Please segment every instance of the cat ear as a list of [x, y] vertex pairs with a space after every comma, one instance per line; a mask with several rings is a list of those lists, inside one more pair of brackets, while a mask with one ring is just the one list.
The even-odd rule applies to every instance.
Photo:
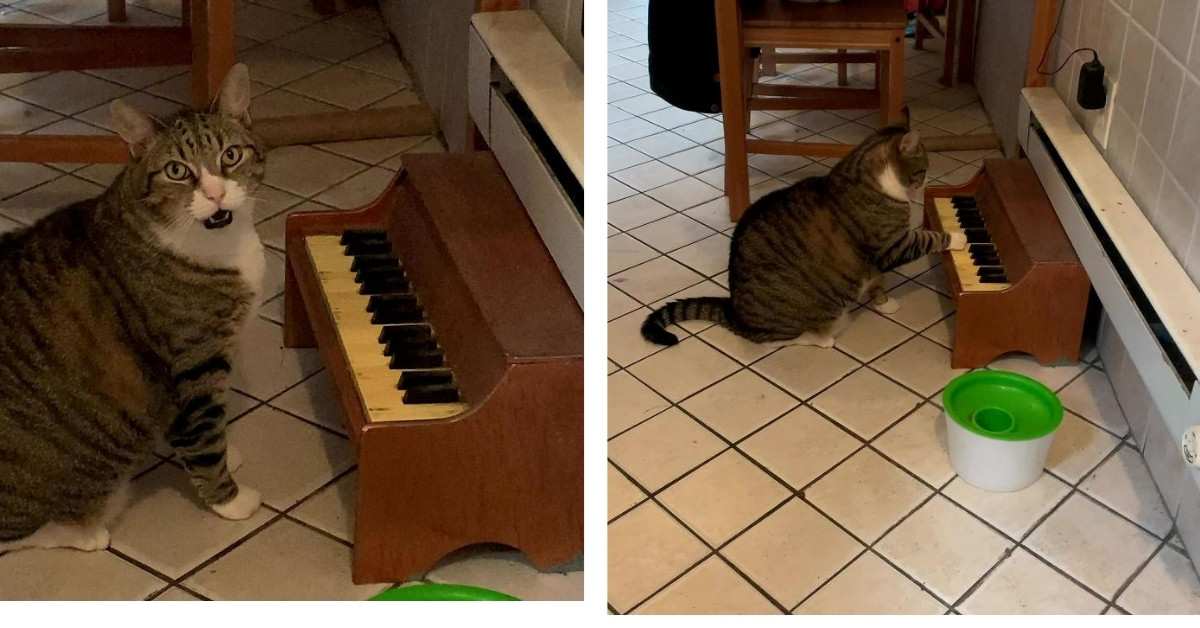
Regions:
[[919, 131], [912, 130], [905, 134], [900, 141], [900, 151], [902, 155], [913, 155], [918, 153], [920, 149], [920, 142], [921, 140]]
[[906, 105], [902, 107], [901, 113], [901, 117], [898, 125], [905, 129], [906, 131], [910, 129], [910, 116], [909, 107]]
[[135, 159], [140, 157], [144, 154], [156, 132], [155, 125], [150, 117], [127, 104], [119, 99], [111, 101], [110, 108], [113, 126], [117, 132], [128, 144], [131, 154]]
[[239, 63], [231, 68], [224, 81], [219, 95], [219, 113], [239, 121], [248, 126], [250, 121], [248, 113], [251, 87], [247, 65]]

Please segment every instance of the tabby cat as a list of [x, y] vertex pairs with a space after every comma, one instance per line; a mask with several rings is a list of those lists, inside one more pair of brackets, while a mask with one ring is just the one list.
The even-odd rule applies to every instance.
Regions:
[[0, 235], [0, 474], [0, 552], [24, 547], [102, 549], [109, 545], [108, 521], [115, 515], [134, 467], [165, 439], [185, 467], [203, 503], [225, 519], [246, 519], [260, 507], [259, 493], [232, 480], [229, 468], [239, 463], [225, 440], [225, 399], [237, 337], [253, 313], [265, 266], [264, 250], [252, 223], [252, 195], [264, 175], [264, 149], [249, 128], [250, 75], [242, 64], [232, 69], [211, 112], [189, 111], [158, 121], [117, 100], [112, 103], [113, 126], [130, 147], [131, 161], [101, 196], [67, 205], [25, 229]]
[[771, 192], [752, 204], [735, 228], [730, 249], [728, 298], [705, 297], [676, 300], [648, 315], [640, 330], [649, 342], [665, 345], [677, 344], [678, 338], [665, 327], [684, 320], [707, 320], [722, 324], [738, 335], [759, 343], [806, 344], [830, 348], [847, 321], [846, 312], [868, 292], [876, 310], [893, 314], [900, 304], [885, 295], [882, 285], [883, 273], [932, 252], [966, 248], [966, 238], [961, 232], [947, 233], [910, 228], [910, 199], [924, 183], [928, 162], [918, 131], [910, 130], [906, 108], [900, 124], [880, 129], [860, 143], [826, 175], [806, 178], [787, 188]]

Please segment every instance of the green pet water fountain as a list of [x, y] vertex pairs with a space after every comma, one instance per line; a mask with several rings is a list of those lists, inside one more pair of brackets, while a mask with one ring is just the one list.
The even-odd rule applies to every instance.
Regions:
[[1020, 491], [1036, 482], [1043, 470], [1054, 434], [1062, 421], [1063, 409], [1061, 402], [1049, 388], [1034, 379], [1015, 373], [996, 370], [980, 370], [967, 373], [951, 381], [942, 394], [951, 465], [963, 480], [981, 489], [994, 492]]
[[510, 595], [478, 587], [450, 584], [424, 583], [409, 586], [390, 588], [369, 599], [373, 601], [519, 601], [519, 599]]

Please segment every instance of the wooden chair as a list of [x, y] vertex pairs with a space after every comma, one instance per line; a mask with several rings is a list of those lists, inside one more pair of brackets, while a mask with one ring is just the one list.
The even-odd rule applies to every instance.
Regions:
[[[738, 0], [715, 0], [725, 139], [725, 191], [729, 201], [731, 221], [739, 219], [749, 205], [748, 153], [827, 157], [845, 155], [853, 146], [833, 143], [793, 142], [747, 139], [750, 110], [878, 109], [882, 124], [898, 120], [903, 96], [904, 31], [908, 23], [903, 4], [898, 0], [861, 0], [832, 4], [809, 4], [778, 0], [757, 0], [743, 3]], [[788, 60], [817, 63], [876, 62], [876, 77], [874, 89], [763, 84], [757, 83], [750, 47], [829, 49], [831, 53], [793, 53]], [[842, 54], [842, 50], [864, 51]]]
[[[234, 8], [230, 0], [183, 0], [182, 27], [166, 27], [19, 25], [0, 25], [0, 39], [6, 43], [0, 50], [0, 73], [51, 71], [191, 65], [191, 98], [193, 106], [206, 107], [216, 95], [226, 74], [235, 63]], [[98, 136], [0, 135], [0, 161], [95, 163], [123, 163], [127, 157], [126, 145], [117, 136]], [[109, 21], [125, 21], [125, 8], [123, 0], [108, 0]]]
[[945, 85], [952, 85], [959, 82], [973, 82], [975, 28], [978, 0], [948, 0], [947, 5], [946, 25], [944, 30], [930, 9], [928, 0], [919, 0], [914, 38], [914, 48], [919, 50], [924, 48], [924, 41], [930, 38], [943, 44], [943, 72], [940, 82]]
[[[191, 105], [199, 110], [207, 107], [214, 99], [226, 74], [236, 61], [234, 35], [234, 8], [231, 0], [182, 0], [182, 27], [76, 26], [0, 26], [0, 73], [191, 65]], [[270, 146], [358, 140], [436, 133], [436, 124], [426, 104], [259, 119], [255, 120], [255, 132]], [[128, 148], [117, 135], [0, 135], [0, 162], [71, 163], [124, 163], [128, 158]], [[108, 21], [121, 22], [127, 19], [124, 0], [108, 0]], [[314, 0], [315, 8], [336, 12], [335, 1]], [[365, 3], [361, 0], [343, 0], [349, 7]]]

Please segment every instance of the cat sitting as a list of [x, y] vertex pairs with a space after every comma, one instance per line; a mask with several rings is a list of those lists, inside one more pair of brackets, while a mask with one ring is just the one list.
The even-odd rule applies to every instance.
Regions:
[[683, 320], [707, 320], [721, 324], [740, 336], [759, 343], [814, 345], [829, 348], [847, 323], [847, 312], [868, 293], [873, 307], [883, 313], [895, 313], [900, 305], [885, 294], [882, 284], [883, 273], [930, 253], [966, 248], [966, 235], [910, 228], [910, 200], [925, 183], [928, 159], [918, 131], [910, 130], [907, 107], [899, 124], [882, 128], [866, 138], [824, 176], [809, 177], [789, 187], [769, 193], [752, 204], [733, 231], [729, 261], [729, 298], [703, 297], [676, 300], [648, 315], [640, 330], [645, 340], [662, 345], [675, 345], [679, 339], [665, 327]]
[[116, 514], [135, 465], [164, 440], [172, 447], [204, 504], [223, 518], [244, 520], [256, 512], [262, 499], [254, 489], [237, 484], [230, 473], [238, 458], [226, 441], [225, 401], [237, 338], [254, 314], [265, 267], [264, 251], [253, 225], [252, 196], [263, 177], [266, 151], [249, 127], [250, 80], [246, 67], [239, 64], [228, 74], [213, 112], [189, 111], [158, 121], [117, 100], [112, 103], [113, 125], [130, 149], [131, 160], [101, 196], [67, 205], [25, 229], [0, 235], [0, 476], [0, 552], [29, 547], [98, 550], [109, 546], [108, 522]]

